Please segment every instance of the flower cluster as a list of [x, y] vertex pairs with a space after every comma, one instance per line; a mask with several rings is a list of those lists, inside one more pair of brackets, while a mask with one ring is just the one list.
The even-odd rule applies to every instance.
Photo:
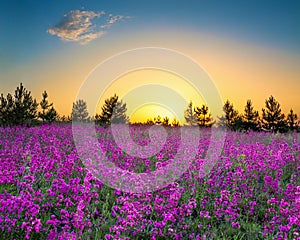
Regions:
[[[300, 136], [296, 133], [285, 135], [276, 135], [268, 133], [245, 133], [228, 132], [222, 153], [208, 175], [198, 174], [204, 171], [205, 155], [212, 140], [210, 129], [202, 129], [197, 157], [184, 174], [174, 182], [159, 190], [142, 193], [132, 193], [110, 188], [100, 179], [96, 178], [82, 162], [78, 154], [81, 150], [76, 148], [72, 136], [72, 127], [68, 125], [45, 125], [33, 128], [0, 128], [0, 239], [28, 239], [32, 238], [43, 239], [155, 239], [164, 237], [168, 239], [213, 239], [223, 238], [232, 239], [239, 234], [249, 239], [261, 238], [276, 239], [300, 239]], [[150, 172], [170, 164], [180, 146], [180, 128], [166, 128], [168, 134], [166, 142], [155, 156], [140, 158], [126, 153], [116, 144], [109, 128], [97, 127], [96, 131], [99, 138], [99, 142], [108, 160], [121, 169], [137, 173]], [[142, 146], [149, 144], [146, 126], [130, 126], [131, 138]], [[83, 142], [90, 143], [88, 136]]]

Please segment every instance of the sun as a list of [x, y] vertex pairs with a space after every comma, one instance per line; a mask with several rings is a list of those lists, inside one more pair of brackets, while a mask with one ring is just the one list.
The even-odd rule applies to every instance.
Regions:
[[143, 123], [149, 119], [153, 120], [154, 118], [160, 116], [162, 119], [168, 116], [170, 124], [174, 118], [179, 119], [179, 116], [171, 109], [167, 106], [165, 106], [161, 104], [154, 103], [150, 103], [141, 106], [134, 110], [132, 113], [129, 117], [130, 118], [130, 122], [135, 123], [139, 123], [139, 122]]
[[162, 118], [166, 116], [170, 118], [170, 122], [174, 117], [181, 122], [184, 122], [184, 112], [190, 100], [199, 105], [205, 103], [205, 102], [201, 95], [193, 88], [186, 79], [174, 73], [159, 69], [148, 68], [144, 69], [134, 70], [123, 75], [114, 80], [105, 90], [98, 102], [98, 109], [100, 109], [106, 99], [112, 96], [116, 93], [122, 101], [126, 103], [127, 107], [127, 113], [131, 121], [143, 122], [150, 118], [152, 119], [160, 115]]

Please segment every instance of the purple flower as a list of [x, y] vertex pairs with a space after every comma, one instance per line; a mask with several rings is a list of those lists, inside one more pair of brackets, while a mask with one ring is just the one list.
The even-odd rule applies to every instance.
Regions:
[[110, 234], [106, 234], [105, 237], [106, 240], [108, 240], [112, 239], [112, 236]]
[[273, 178], [270, 176], [265, 176], [264, 179], [265, 183], [269, 185], [273, 184], [272, 183]]
[[235, 227], [239, 229], [240, 229], [240, 224], [237, 222], [232, 222], [232, 227], [234, 227], [235, 229]]

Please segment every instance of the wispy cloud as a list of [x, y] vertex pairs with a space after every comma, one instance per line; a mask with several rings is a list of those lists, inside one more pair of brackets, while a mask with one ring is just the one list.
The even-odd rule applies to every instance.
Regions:
[[[127, 18], [129, 18], [128, 16], [116, 15], [108, 14], [108, 17], [105, 17], [106, 13], [104, 11], [96, 12], [90, 11], [72, 10], [63, 16], [62, 20], [56, 25], [48, 29], [47, 31], [49, 34], [58, 36], [63, 41], [77, 42], [81, 44], [86, 44], [96, 39], [101, 37], [108, 32], [106, 31], [111, 28], [114, 24]], [[95, 20], [104, 19], [103, 24], [97, 24]]]

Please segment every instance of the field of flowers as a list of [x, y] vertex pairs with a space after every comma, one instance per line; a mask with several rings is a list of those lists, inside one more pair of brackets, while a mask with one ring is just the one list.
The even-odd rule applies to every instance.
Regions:
[[[201, 130], [198, 156], [185, 173], [175, 182], [160, 190], [146, 193], [125, 193], [107, 186], [91, 174], [80, 160], [72, 136], [72, 125], [44, 125], [31, 128], [0, 128], [0, 239], [300, 239], [300, 134], [292, 133], [284, 135], [267, 133], [244, 133], [228, 132], [226, 138], [222, 154], [209, 174], [202, 178], [198, 174], [210, 141], [210, 129]], [[109, 128], [97, 127], [97, 134], [108, 159], [120, 168], [140, 173], [152, 171], [164, 165], [177, 151], [180, 141], [179, 128], [167, 128], [168, 135], [166, 143], [158, 154], [146, 159], [130, 156], [120, 149], [114, 141]], [[130, 126], [132, 137], [138, 144], [145, 145], [149, 140], [146, 126]]]

